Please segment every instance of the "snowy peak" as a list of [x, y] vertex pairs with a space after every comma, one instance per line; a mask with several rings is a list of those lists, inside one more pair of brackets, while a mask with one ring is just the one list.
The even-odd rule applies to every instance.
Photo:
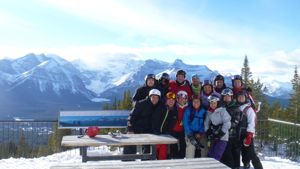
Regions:
[[275, 80], [270, 82], [263, 82], [264, 84], [265, 89], [264, 93], [270, 96], [286, 99], [290, 98], [290, 96], [292, 89], [292, 84], [289, 82], [280, 82]]

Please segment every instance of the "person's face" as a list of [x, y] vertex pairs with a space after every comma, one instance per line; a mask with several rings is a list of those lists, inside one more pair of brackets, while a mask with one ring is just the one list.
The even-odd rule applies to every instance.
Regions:
[[169, 107], [174, 107], [175, 103], [175, 99], [167, 99], [166, 101], [166, 105]]
[[159, 96], [155, 95], [151, 95], [150, 98], [150, 99], [152, 103], [152, 104], [156, 105], [157, 104], [159, 100]]
[[147, 79], [147, 86], [149, 87], [153, 87], [155, 83], [155, 80], [151, 78]]
[[218, 88], [222, 88], [224, 84], [225, 83], [221, 80], [217, 80], [216, 83], [216, 87]]
[[200, 99], [193, 99], [192, 103], [194, 108], [197, 109], [200, 107], [201, 103]]
[[178, 76], [177, 74], [176, 80], [180, 83], [184, 82], [185, 78], [184, 75], [179, 74]]
[[244, 103], [246, 100], [245, 96], [243, 95], [238, 95], [237, 100], [239, 103]]
[[194, 86], [198, 86], [200, 83], [199, 79], [196, 78], [192, 78], [192, 83]]
[[239, 80], [234, 80], [234, 87], [238, 88], [242, 86], [242, 82]]
[[203, 89], [206, 94], [208, 94], [212, 92], [212, 87], [209, 85], [205, 85]]
[[217, 102], [215, 101], [211, 101], [210, 104], [210, 108], [215, 109], [217, 108]]
[[228, 103], [232, 101], [232, 97], [229, 95], [225, 95], [223, 99], [223, 101], [227, 102]]
[[178, 104], [182, 105], [186, 104], [187, 100], [185, 97], [178, 97], [177, 100]]

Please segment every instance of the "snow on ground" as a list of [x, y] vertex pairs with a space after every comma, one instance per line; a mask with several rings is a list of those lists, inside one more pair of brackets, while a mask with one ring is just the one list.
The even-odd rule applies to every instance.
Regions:
[[[75, 150], [71, 150], [64, 152], [55, 154], [44, 157], [36, 158], [27, 158], [29, 159], [21, 158], [14, 158], [4, 159], [0, 160], [0, 169], [49, 169], [51, 165], [52, 166], [57, 164], [66, 163], [72, 164], [77, 163], [81, 163], [81, 157], [79, 154], [79, 149], [73, 149]], [[264, 169], [300, 169], [300, 163], [293, 162], [287, 159], [282, 159], [278, 157], [265, 157], [262, 163], [264, 167]], [[118, 148], [114, 151], [110, 151], [108, 147], [101, 147], [97, 150], [93, 150], [89, 153], [94, 154], [98, 152], [97, 154], [107, 155], [110, 154], [119, 154], [120, 152]], [[112, 163], [115, 161], [103, 161], [106, 163]], [[90, 163], [95, 163], [93, 162], [87, 162]]]

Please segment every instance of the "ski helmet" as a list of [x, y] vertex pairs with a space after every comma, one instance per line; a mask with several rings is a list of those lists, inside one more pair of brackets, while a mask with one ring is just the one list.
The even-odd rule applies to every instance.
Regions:
[[223, 76], [219, 74], [219, 75], [216, 76], [214, 80], [216, 82], [218, 80], [224, 81], [224, 76]]
[[178, 75], [184, 75], [182, 76], [186, 77], [186, 72], [185, 71], [181, 69], [182, 70], [178, 70], [176, 74], [176, 78]]
[[177, 93], [176, 97], [178, 98], [182, 98], [182, 97], [186, 99], [188, 98], [188, 95], [186, 91], [181, 90]]
[[152, 89], [151, 91], [150, 89], [149, 96], [154, 95], [156, 95], [160, 97], [161, 96], [161, 92], [157, 89]]
[[208, 99], [209, 102], [216, 102], [220, 101], [220, 100], [219, 96], [218, 96], [214, 94], [213, 94], [209, 96]]
[[166, 79], [166, 80], [170, 80], [170, 77], [168, 73], [163, 73], [160, 78], [159, 80]]
[[150, 80], [150, 78], [155, 80], [155, 74], [147, 74], [144, 79], [146, 82], [149, 78]]
[[204, 80], [202, 84], [202, 88], [203, 87], [207, 85], [211, 85], [209, 86], [213, 87], [212, 82], [209, 80]]
[[95, 126], [91, 126], [87, 128], [86, 131], [86, 135], [88, 135], [90, 137], [95, 137], [99, 132], [100, 130], [101, 129]]
[[200, 81], [200, 76], [198, 74], [194, 74], [192, 77], [193, 80], [194, 78], [199, 80], [197, 81]]
[[233, 92], [230, 88], [226, 88], [222, 90], [221, 95], [226, 96], [226, 95], [233, 96]]

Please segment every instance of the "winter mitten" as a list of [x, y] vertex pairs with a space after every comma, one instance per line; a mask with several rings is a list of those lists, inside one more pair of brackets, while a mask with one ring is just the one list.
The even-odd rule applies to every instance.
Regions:
[[188, 135], [187, 137], [191, 144], [195, 146], [197, 145], [197, 141], [195, 137], [192, 135]]
[[247, 132], [246, 138], [244, 140], [244, 146], [247, 147], [250, 145], [253, 137], [253, 133], [249, 132]]
[[195, 146], [196, 148], [197, 149], [204, 148], [204, 147], [193, 135], [189, 135], [187, 136], [191, 144]]
[[225, 135], [225, 133], [221, 130], [219, 130], [217, 134], [215, 134], [214, 138], [217, 139], [219, 139]]
[[213, 130], [209, 129], [206, 131], [206, 135], [208, 139], [211, 139], [213, 135], [212, 131]]

